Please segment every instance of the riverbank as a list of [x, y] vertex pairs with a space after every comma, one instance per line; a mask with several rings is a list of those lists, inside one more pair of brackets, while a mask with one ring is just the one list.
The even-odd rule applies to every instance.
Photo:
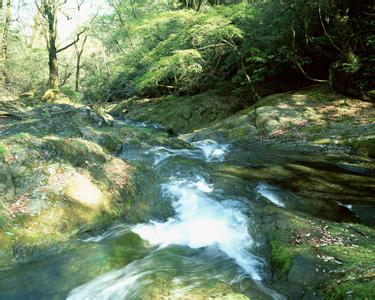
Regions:
[[114, 128], [113, 120], [87, 107], [76, 106], [72, 103], [62, 103], [48, 104], [41, 102], [30, 103], [31, 99], [23, 101], [9, 101], [1, 103], [2, 118], [0, 120], [0, 142], [1, 156], [0, 175], [1, 179], [0, 224], [0, 238], [1, 242], [0, 261], [1, 266], [27, 261], [36, 257], [58, 252], [70, 246], [72, 239], [85, 232], [95, 231], [113, 224], [114, 220], [125, 214], [134, 199], [135, 191], [133, 174], [135, 169], [115, 155], [121, 149], [123, 140], [131, 135], [128, 131]]

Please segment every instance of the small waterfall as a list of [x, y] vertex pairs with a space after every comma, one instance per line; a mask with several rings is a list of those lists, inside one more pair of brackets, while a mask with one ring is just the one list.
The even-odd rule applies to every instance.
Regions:
[[135, 225], [133, 231], [152, 244], [164, 247], [172, 244], [183, 245], [193, 248], [215, 246], [232, 258], [251, 276], [253, 280], [259, 281], [261, 278], [256, 269], [261, 265], [261, 260], [250, 253], [249, 248], [253, 242], [248, 230], [249, 223], [247, 217], [241, 210], [240, 204], [236, 201], [230, 200], [219, 202], [212, 197], [214, 190], [203, 178], [197, 177], [196, 180], [192, 180], [172, 178], [169, 183], [163, 185], [163, 191], [165, 196], [170, 196], [173, 200], [173, 207], [176, 213], [175, 217], [168, 219], [165, 223], [153, 222], [146, 224]]
[[[261, 290], [265, 298], [282, 299], [279, 295], [263, 286], [261, 272], [264, 263], [262, 259], [252, 254], [251, 249], [254, 242], [249, 232], [250, 223], [242, 202], [237, 199], [232, 199], [215, 188], [200, 172], [186, 172], [172, 169], [168, 170], [172, 175], [167, 182], [160, 184], [162, 198], [170, 201], [175, 214], [164, 221], [154, 220], [141, 224], [119, 229], [123, 231], [130, 229], [148, 243], [154, 249], [142, 259], [134, 261], [120, 270], [109, 272], [75, 289], [69, 294], [68, 299], [128, 299], [139, 298], [152, 283], [148, 277], [155, 272], [159, 272], [166, 268], [175, 269], [179, 265], [184, 266], [173, 276], [173, 282], [180, 282], [178, 286], [172, 288], [172, 293], [183, 293], [195, 286], [201, 281], [217, 276], [224, 282], [230, 283], [245, 277], [252, 279], [256, 288]], [[205, 140], [192, 143], [193, 149], [172, 149], [160, 146], [151, 148], [145, 154], [153, 158], [155, 167], [170, 158], [178, 156], [184, 159], [200, 160], [207, 163], [222, 162], [231, 147], [227, 144], [220, 144], [212, 140]], [[200, 251], [204, 249], [211, 251], [209, 256], [199, 261], [197, 259], [186, 261], [186, 257], [182, 256], [172, 259], [170, 252], [166, 257], [164, 253], [170, 251], [171, 247], [178, 247]], [[272, 191], [266, 185], [259, 185], [257, 191], [279, 206], [283, 205]], [[116, 234], [116, 230], [111, 229], [108, 233], [85, 240], [89, 242], [98, 242]], [[232, 268], [229, 278], [223, 279], [229, 274], [225, 268]], [[164, 257], [161, 262], [159, 257]]]
[[144, 153], [147, 155], [153, 155], [154, 159], [154, 167], [169, 158], [177, 156], [188, 157], [199, 159], [201, 159], [207, 162], [220, 162], [224, 161], [225, 154], [229, 151], [229, 144], [219, 144], [212, 140], [208, 139], [191, 143], [195, 149], [172, 149], [165, 147], [161, 146], [157, 146], [152, 148]]
[[256, 189], [258, 193], [273, 203], [277, 206], [281, 207], [285, 207], [285, 205], [281, 200], [278, 194], [278, 193], [277, 189], [267, 184], [261, 183], [262, 184], [258, 184]]

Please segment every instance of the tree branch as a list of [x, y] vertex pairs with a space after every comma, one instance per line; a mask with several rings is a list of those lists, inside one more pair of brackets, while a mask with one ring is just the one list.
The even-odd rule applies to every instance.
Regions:
[[333, 47], [337, 49], [341, 54], [345, 56], [344, 52], [336, 45], [328, 33], [324, 24], [323, 18], [322, 17], [320, 3], [319, 6], [319, 16], [322, 28], [323, 28], [325, 34], [331, 43]]
[[67, 49], [75, 44], [79, 41], [80, 35], [84, 33], [86, 30], [87, 32], [87, 28], [84, 29], [76, 35], [78, 36], [76, 38], [74, 41], [67, 45], [57, 50], [56, 53], [62, 52], [63, 51]]
[[326, 83], [330, 81], [328, 80], [316, 79], [309, 76], [298, 61], [293, 59], [293, 61], [297, 67], [305, 77], [309, 80], [316, 82]]

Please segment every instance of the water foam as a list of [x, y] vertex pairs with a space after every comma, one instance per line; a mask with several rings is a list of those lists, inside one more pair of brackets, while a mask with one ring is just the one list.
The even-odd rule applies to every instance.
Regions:
[[166, 247], [172, 244], [183, 245], [193, 248], [216, 246], [230, 257], [235, 260], [238, 265], [256, 281], [262, 280], [257, 271], [261, 263], [260, 259], [251, 254], [248, 250], [252, 243], [252, 239], [248, 231], [249, 220], [241, 210], [238, 202], [229, 200], [220, 202], [214, 200], [213, 195], [214, 190], [212, 185], [208, 184], [203, 178], [198, 177], [194, 180], [172, 178], [169, 183], [162, 185], [163, 193], [173, 199], [173, 207], [176, 213], [175, 217], [169, 219], [165, 222], [151, 222], [148, 224], [140, 224], [133, 227], [133, 231], [153, 245], [158, 245], [161, 247]]
[[269, 185], [262, 183], [257, 185], [256, 189], [258, 193], [276, 205], [280, 207], [285, 207], [285, 204], [281, 201], [280, 197], [277, 193], [277, 189]]
[[81, 239], [81, 241], [86, 242], [93, 242], [98, 243], [104, 240], [109, 239], [113, 239], [118, 237], [124, 234], [125, 233], [130, 231], [130, 226], [122, 224], [118, 225], [113, 226], [107, 230], [103, 233], [98, 235], [89, 237], [87, 238]]
[[144, 276], [150, 273], [152, 271], [146, 272], [139, 272], [139, 261], [134, 261], [121, 270], [113, 271], [100, 276], [84, 285], [77, 287], [69, 293], [67, 300], [93, 300], [122, 299], [126, 299], [131, 298], [136, 294], [139, 287], [138, 284]]
[[158, 165], [159, 164], [165, 160], [171, 157], [179, 156], [190, 157], [196, 157], [198, 156], [196, 152], [185, 149], [172, 149], [161, 146], [151, 148], [148, 152], [147, 150], [146, 154], [152, 154], [155, 156], [154, 161], [154, 165]]
[[215, 141], [210, 139], [195, 142], [193, 142], [192, 145], [197, 148], [201, 149], [205, 157], [206, 161], [210, 162], [215, 161], [223, 161], [226, 153], [227, 153], [229, 149], [229, 145], [227, 144], [219, 144]]
[[208, 162], [220, 162], [224, 161], [225, 156], [229, 150], [229, 144], [220, 144], [212, 140], [208, 139], [191, 143], [197, 149], [173, 149], [161, 146], [157, 146], [152, 148], [145, 153], [148, 154], [152, 154], [155, 156], [154, 161], [154, 165], [158, 165], [165, 160], [171, 157], [179, 156], [190, 157], [198, 159], [202, 159]]

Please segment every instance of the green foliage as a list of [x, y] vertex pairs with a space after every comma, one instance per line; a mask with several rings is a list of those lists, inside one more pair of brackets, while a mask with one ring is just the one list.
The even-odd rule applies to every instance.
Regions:
[[26, 92], [33, 91], [40, 95], [41, 95], [48, 78], [48, 63], [47, 61], [48, 55], [45, 49], [29, 48], [17, 39], [15, 42], [10, 44], [9, 57], [7, 60], [7, 72], [8, 80], [12, 83], [14, 83], [14, 88], [21, 92]]
[[[103, 83], [101, 95], [107, 95], [106, 100], [119, 99], [136, 94], [151, 96], [172, 93], [190, 94], [202, 90], [218, 77], [225, 77], [226, 70], [220, 67], [228, 57], [237, 49], [237, 44], [243, 39], [243, 32], [232, 23], [231, 19], [213, 11], [198, 14], [193, 11], [180, 10], [182, 11], [171, 11], [160, 13], [143, 20], [135, 20], [115, 33], [116, 38], [126, 35], [126, 39], [115, 42], [125, 47], [114, 61], [109, 82], [106, 75], [108, 85]], [[117, 77], [112, 77], [116, 71], [115, 64], [123, 66], [117, 70]], [[86, 81], [86, 90], [90, 90], [94, 80], [92, 84]], [[107, 45], [110, 49], [113, 45], [110, 41]], [[111, 90], [106, 92], [105, 89]]]
[[271, 244], [271, 258], [273, 267], [277, 269], [282, 273], [286, 273], [289, 271], [291, 264], [291, 256], [290, 249], [281, 243], [277, 241], [272, 241]]
[[62, 94], [62, 96], [66, 96], [67, 97], [71, 100], [75, 102], [78, 102], [80, 99], [80, 93], [76, 92], [74, 88], [70, 86], [67, 85], [60, 88], [60, 94]]
[[138, 79], [137, 86], [137, 90], [145, 94], [149, 90], [151, 91], [147, 94], [154, 94], [153, 90], [164, 89], [170, 90], [168, 89], [176, 90], [178, 86], [181, 91], [188, 91], [194, 88], [198, 84], [199, 76], [202, 74], [203, 70], [202, 64], [203, 62], [201, 54], [196, 49], [189, 49], [187, 50], [176, 50], [174, 54], [170, 56], [162, 58], [155, 63], [143, 76]]
[[341, 66], [353, 73], [360, 73], [364, 81], [358, 81], [362, 90], [369, 90], [366, 74], [371, 73], [371, 61], [370, 50], [373, 46], [373, 34], [357, 22], [361, 17], [371, 22], [363, 11], [367, 9], [365, 4], [356, 7], [354, 1], [349, 1], [345, 4], [339, 2], [294, 0], [284, 1], [202, 1], [200, 7], [200, 1], [157, 1], [139, 0], [112, 3], [116, 13], [98, 18], [94, 25], [95, 30], [106, 50], [94, 53], [84, 63], [86, 75], [83, 83], [86, 99], [112, 101], [134, 96], [157, 96], [167, 94], [193, 94], [217, 87], [217, 82], [232, 82], [234, 94], [252, 94], [256, 99], [256, 88], [263, 88], [265, 93], [287, 88], [286, 85], [311, 78], [328, 79], [328, 66], [337, 61], [341, 61]]
[[0, 143], [0, 160], [4, 160], [5, 155], [6, 151], [6, 149], [5, 145], [4, 145]]

